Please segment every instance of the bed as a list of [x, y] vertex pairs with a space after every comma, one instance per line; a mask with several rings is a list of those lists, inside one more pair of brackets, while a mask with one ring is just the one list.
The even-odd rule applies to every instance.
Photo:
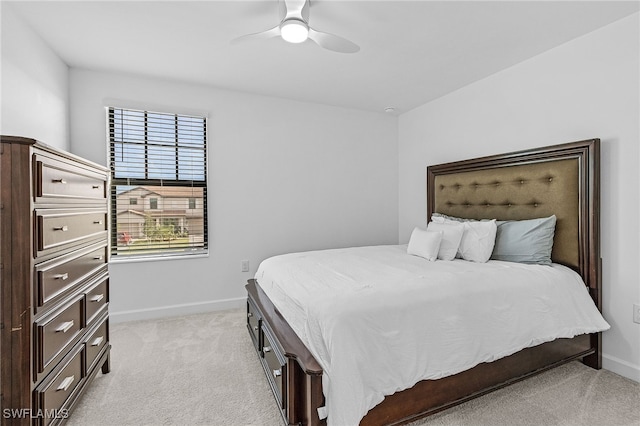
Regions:
[[[427, 216], [429, 220], [435, 212], [460, 218], [479, 219], [521, 220], [556, 215], [556, 222], [551, 259], [558, 268], [577, 272], [598, 310], [601, 305], [599, 229], [599, 139], [565, 144], [427, 167]], [[360, 424], [368, 425], [405, 423], [450, 407], [571, 360], [580, 359], [587, 365], [597, 369], [601, 368], [601, 333], [595, 332], [570, 337], [562, 337], [529, 346], [508, 355], [491, 359], [454, 374], [419, 381], [409, 388], [388, 395], [361, 419]], [[307, 347], [309, 340], [297, 323], [292, 326], [261, 287], [260, 278], [249, 280], [247, 287], [247, 325], [252, 341], [268, 379], [285, 424], [323, 425], [326, 400], [323, 391], [323, 359], [317, 360]], [[292, 313], [285, 316], [292, 320]]]

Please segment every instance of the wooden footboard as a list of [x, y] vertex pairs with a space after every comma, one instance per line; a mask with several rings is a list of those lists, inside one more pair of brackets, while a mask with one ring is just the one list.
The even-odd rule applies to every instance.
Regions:
[[436, 380], [425, 380], [418, 383], [413, 387], [386, 397], [383, 402], [369, 411], [362, 421], [360, 425], [389, 425], [405, 423], [443, 410], [467, 401], [562, 364], [582, 357], [595, 352], [590, 346], [589, 334], [569, 339], [560, 339], [520, 351], [510, 356], [488, 363], [482, 363], [471, 369], [455, 375]]
[[[411, 388], [386, 397], [384, 401], [370, 411], [361, 421], [361, 425], [391, 425], [405, 423], [451, 407], [572, 360], [595, 355], [597, 348], [590, 345], [594, 335], [583, 335], [570, 339], [560, 339], [523, 350], [512, 355], [490, 363], [483, 363], [469, 370], [442, 379], [421, 381]], [[247, 326], [284, 421], [287, 425], [325, 425], [325, 421], [319, 419], [317, 409], [324, 405], [321, 380], [322, 369], [314, 358], [258, 285], [252, 278], [247, 285]]]
[[319, 419], [317, 409], [325, 404], [322, 389], [322, 369], [318, 363], [258, 285], [252, 278], [246, 286], [248, 296], [247, 303], [247, 327], [284, 421], [287, 425], [321, 425], [327, 423]]

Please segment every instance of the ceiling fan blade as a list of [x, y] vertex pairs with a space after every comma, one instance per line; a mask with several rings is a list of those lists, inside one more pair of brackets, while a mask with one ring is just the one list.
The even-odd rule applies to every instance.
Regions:
[[359, 51], [360, 47], [354, 43], [341, 37], [331, 34], [314, 30], [309, 27], [309, 39], [310, 39], [322, 47], [335, 52], [344, 53], [355, 53]]
[[256, 33], [245, 35], [231, 40], [231, 44], [235, 44], [240, 43], [246, 41], [260, 39], [266, 39], [280, 36], [280, 26], [276, 26], [268, 30]]
[[282, 21], [286, 18], [287, 14], [287, 5], [285, 1], [286, 0], [278, 0], [278, 14], [280, 21]]

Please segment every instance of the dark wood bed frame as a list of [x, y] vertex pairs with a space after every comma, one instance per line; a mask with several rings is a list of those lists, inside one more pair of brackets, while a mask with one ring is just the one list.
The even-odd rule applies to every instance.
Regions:
[[[556, 214], [557, 220], [552, 259], [573, 268], [582, 276], [597, 307], [601, 310], [601, 265], [599, 235], [599, 139], [565, 144], [427, 167], [427, 209], [428, 219], [434, 211], [454, 216], [470, 218], [525, 219]], [[523, 350], [490, 363], [482, 363], [469, 370], [442, 379], [421, 381], [411, 388], [388, 396], [362, 419], [361, 425], [386, 425], [406, 423], [451, 407], [572, 360], [582, 359], [583, 363], [595, 369], [601, 369], [601, 333], [560, 339]], [[276, 399], [285, 423], [291, 425], [324, 425], [327, 421], [319, 419], [317, 408], [324, 405], [321, 367], [253, 278], [247, 285], [247, 327]]]

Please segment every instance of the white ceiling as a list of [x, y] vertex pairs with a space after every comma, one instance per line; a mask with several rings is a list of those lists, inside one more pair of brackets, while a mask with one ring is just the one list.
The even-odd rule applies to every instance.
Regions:
[[278, 24], [277, 0], [247, 1], [33, 1], [9, 2], [15, 13], [34, 29], [70, 67], [131, 73], [193, 82], [234, 90], [380, 112], [389, 105], [399, 114], [640, 10], [638, 2], [586, 1], [365, 1], [311, 0], [310, 25], [316, 29], [346, 37], [362, 48], [357, 54], [343, 54], [324, 50], [310, 41], [297, 45], [289, 44], [278, 38], [231, 45], [231, 40], [242, 35], [268, 29]]

